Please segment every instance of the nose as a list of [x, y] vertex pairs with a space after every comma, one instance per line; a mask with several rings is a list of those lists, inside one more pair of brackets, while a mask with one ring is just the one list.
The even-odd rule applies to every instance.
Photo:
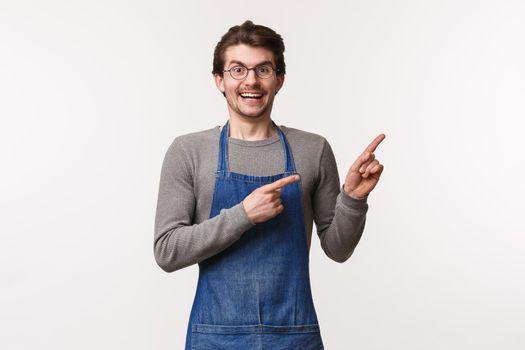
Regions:
[[256, 76], [255, 69], [254, 70], [253, 68], [248, 70], [247, 75], [244, 80], [244, 82], [248, 84], [252, 84], [256, 82], [258, 77]]

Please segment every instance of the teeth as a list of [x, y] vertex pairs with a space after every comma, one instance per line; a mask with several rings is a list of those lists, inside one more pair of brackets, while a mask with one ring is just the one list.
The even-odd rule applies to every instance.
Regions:
[[241, 93], [242, 98], [243, 97], [252, 98], [258, 98], [262, 96], [261, 94], [251, 93]]

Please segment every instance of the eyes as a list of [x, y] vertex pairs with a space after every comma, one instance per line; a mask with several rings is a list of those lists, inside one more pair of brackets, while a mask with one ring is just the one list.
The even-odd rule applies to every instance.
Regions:
[[230, 67], [230, 72], [233, 74], [239, 75], [243, 75], [247, 72], [247, 68], [242, 66], [235, 66], [231, 68]]
[[253, 68], [248, 68], [242, 65], [236, 65], [227, 70], [223, 70], [226, 72], [229, 72], [234, 79], [245, 79], [248, 74], [249, 70], [254, 70], [256, 75], [260, 78], [267, 79], [265, 78], [270, 78], [273, 74], [275, 70], [270, 64], [265, 63], [257, 66]]
[[265, 64], [263, 65], [262, 65], [255, 67], [255, 70], [256, 74], [260, 75], [261, 74], [267, 75], [272, 74], [274, 68], [269, 65]]

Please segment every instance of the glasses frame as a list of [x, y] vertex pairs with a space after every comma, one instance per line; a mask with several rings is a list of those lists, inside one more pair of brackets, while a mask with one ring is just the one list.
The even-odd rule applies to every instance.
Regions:
[[[274, 68], [273, 66], [268, 63], [263, 63], [253, 67], [249, 68], [241, 64], [235, 64], [234, 66], [229, 69], [225, 70], [223, 70], [223, 73], [228, 72], [233, 79], [238, 80], [244, 80], [248, 75], [250, 70], [253, 70], [256, 76], [261, 79], [268, 79], [275, 75], [273, 74], [267, 77], [261, 77], [257, 72], [257, 68], [261, 67], [262, 66], [268, 66], [273, 72], [274, 73], [278, 73], [279, 69]], [[237, 78], [232, 75], [231, 70], [237, 68], [237, 67], [241, 67], [246, 69], [246, 73], [245, 74], [242, 78]]]

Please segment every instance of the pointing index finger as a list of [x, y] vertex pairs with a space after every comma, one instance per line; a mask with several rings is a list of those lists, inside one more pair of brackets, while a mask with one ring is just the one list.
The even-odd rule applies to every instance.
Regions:
[[377, 147], [385, 138], [386, 137], [385, 134], [380, 134], [369, 144], [365, 150], [365, 152], [368, 152], [373, 153]]
[[292, 183], [296, 182], [300, 179], [299, 175], [291, 175], [284, 178], [278, 180], [272, 183], [268, 184], [264, 186], [265, 190], [272, 191], [280, 189]]

